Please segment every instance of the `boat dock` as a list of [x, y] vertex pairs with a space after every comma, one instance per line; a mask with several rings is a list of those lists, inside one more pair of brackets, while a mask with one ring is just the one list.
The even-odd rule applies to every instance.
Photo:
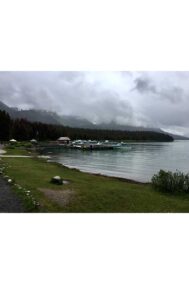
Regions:
[[51, 142], [47, 143], [41, 143], [36, 146], [36, 148], [40, 151], [46, 150], [45, 151], [50, 150], [48, 151], [55, 150], [69, 149], [78, 150], [88, 151], [99, 150], [111, 150], [119, 148], [125, 145], [122, 144], [124, 143], [112, 142], [106, 141], [102, 142], [87, 140], [77, 140], [73, 141], [68, 144], [55, 143]]

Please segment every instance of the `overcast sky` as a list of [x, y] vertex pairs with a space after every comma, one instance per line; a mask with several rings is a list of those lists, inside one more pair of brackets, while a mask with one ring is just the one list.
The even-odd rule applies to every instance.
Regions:
[[8, 105], [24, 109], [36, 108], [54, 111], [60, 114], [81, 116], [95, 123], [115, 121], [120, 124], [127, 125], [142, 126], [159, 127], [165, 130], [180, 134], [189, 135], [189, 72], [0, 72], [0, 100]]

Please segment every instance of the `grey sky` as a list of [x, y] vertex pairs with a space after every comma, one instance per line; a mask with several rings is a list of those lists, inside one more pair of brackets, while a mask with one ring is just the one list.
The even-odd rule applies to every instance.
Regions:
[[0, 100], [9, 105], [24, 109], [35, 108], [55, 111], [60, 114], [81, 116], [95, 123], [115, 121], [120, 124], [142, 126], [158, 127], [180, 134], [189, 135], [189, 72], [0, 72]]

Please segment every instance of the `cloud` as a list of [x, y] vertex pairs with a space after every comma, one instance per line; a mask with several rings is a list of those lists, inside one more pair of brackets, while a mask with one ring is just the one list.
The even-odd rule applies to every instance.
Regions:
[[183, 91], [181, 87], [175, 86], [172, 87], [172, 86], [161, 87], [161, 85], [157, 86], [151, 81], [148, 79], [138, 78], [135, 80], [136, 84], [135, 89], [139, 91], [142, 94], [150, 94], [150, 95], [155, 97], [155, 96], [159, 97], [163, 100], [168, 100], [172, 103], [176, 103], [181, 102], [179, 101], [183, 99]]
[[189, 102], [189, 72], [0, 72], [0, 100], [11, 106], [27, 109], [31, 108], [40, 109], [46, 109], [50, 111], [55, 111], [60, 114], [80, 116], [98, 124], [102, 122], [108, 123], [114, 121], [120, 124], [141, 126], [158, 127], [175, 131], [189, 136], [189, 114], [188, 110]]

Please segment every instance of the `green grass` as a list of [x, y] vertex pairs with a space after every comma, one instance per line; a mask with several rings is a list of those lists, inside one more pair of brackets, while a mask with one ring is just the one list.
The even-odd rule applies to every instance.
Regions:
[[[3, 158], [2, 162], [6, 167], [6, 173], [12, 178], [14, 178], [15, 182], [25, 188], [31, 191], [33, 197], [38, 201], [40, 205], [38, 209], [39, 212], [189, 212], [189, 195], [185, 194], [175, 195], [164, 194], [152, 189], [151, 184], [137, 184], [119, 180], [114, 178], [92, 175], [93, 174], [83, 173], [74, 169], [69, 169], [55, 163], [48, 163], [44, 160], [35, 158]], [[68, 206], [60, 206], [44, 195], [38, 188], [47, 188], [52, 189], [55, 191], [63, 191], [70, 188], [74, 193], [74, 197]], [[69, 180], [69, 184], [60, 186], [51, 184], [50, 182], [51, 178], [56, 175], [59, 175], [63, 178]]]
[[26, 149], [22, 144], [17, 144], [19, 145], [9, 145], [5, 147], [6, 154], [9, 155], [28, 155], [28, 151]]
[[13, 148], [11, 149], [6, 149], [6, 151], [5, 156], [6, 154], [9, 155], [28, 155], [28, 151], [22, 148]]

